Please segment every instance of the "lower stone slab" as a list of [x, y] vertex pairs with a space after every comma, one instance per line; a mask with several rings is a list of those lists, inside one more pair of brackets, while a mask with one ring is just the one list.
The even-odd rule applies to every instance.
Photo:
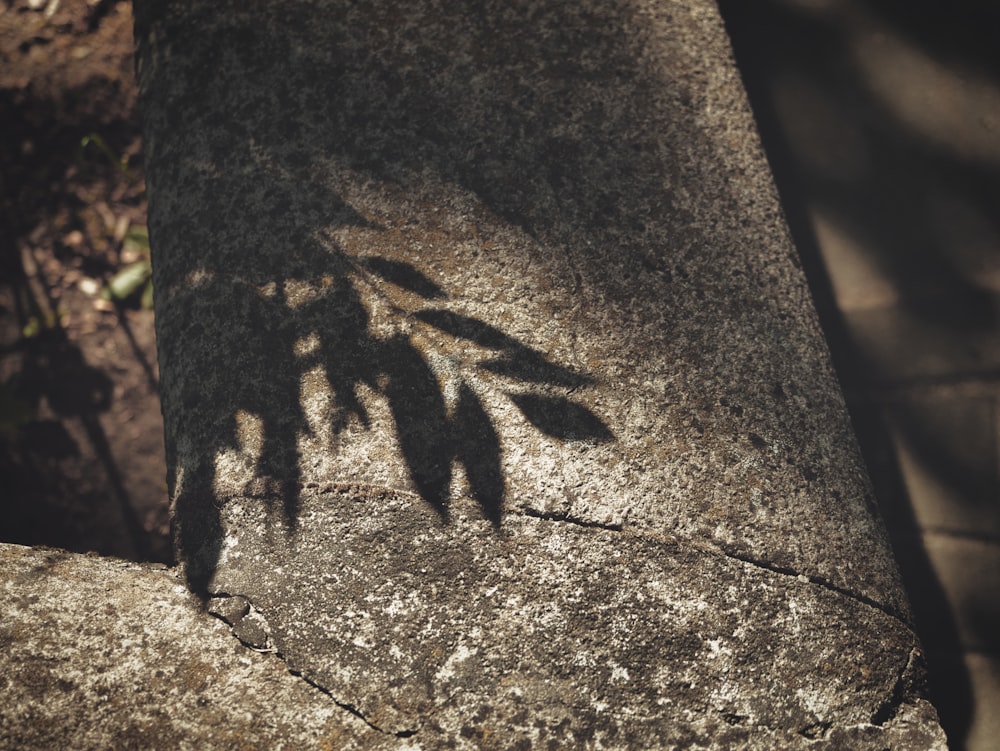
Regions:
[[[756, 583], [739, 562], [719, 558], [707, 566], [668, 543], [619, 539], [620, 534], [539, 520], [522, 520], [527, 532], [516, 545], [497, 537], [492, 560], [461, 549], [475, 538], [476, 526], [461, 526], [448, 537], [456, 551], [448, 571], [395, 570], [397, 589], [391, 601], [345, 586], [352, 546], [343, 547], [345, 563], [307, 587], [285, 568], [258, 572], [262, 584], [283, 576], [288, 589], [242, 603], [231, 595], [228, 618], [264, 621], [275, 643], [254, 649], [242, 645], [184, 589], [178, 571], [47, 549], [0, 545], [0, 687], [0, 748], [288, 749], [429, 749], [526, 748], [549, 744], [583, 748], [806, 749], [945, 749], [933, 707], [905, 696], [915, 658], [910, 635], [884, 615], [786, 576], [763, 573]], [[367, 560], [402, 561], [389, 550], [384, 520], [406, 521], [406, 509], [369, 517]], [[663, 557], [658, 567], [629, 560], [653, 546]], [[408, 547], [411, 562], [441, 531], [430, 531]], [[660, 675], [657, 691], [637, 692], [634, 687], [652, 672]], [[584, 679], [604, 675], [604, 687], [588, 695]], [[437, 587], [434, 607], [416, 605]], [[273, 646], [288, 642], [285, 666]], [[549, 600], [532, 599], [531, 589], [556, 595]], [[422, 622], [433, 625], [433, 633], [412, 632]], [[410, 627], [410, 635], [390, 628], [393, 621]], [[606, 556], [600, 568], [589, 568], [597, 554]], [[299, 667], [313, 684], [285, 669]], [[560, 559], [567, 576], [552, 577]], [[308, 534], [299, 555], [308, 553]]]
[[[456, 515], [447, 525], [415, 495], [367, 486], [334, 485], [306, 489], [295, 533], [279, 531], [262, 501], [247, 498], [226, 505], [223, 553], [211, 589], [219, 596], [212, 606], [229, 615], [238, 636], [260, 647], [276, 649], [292, 667], [377, 728], [400, 737], [444, 736], [465, 739], [474, 747], [534, 747], [550, 741], [603, 748], [674, 747], [752, 747], [763, 738], [810, 741], [850, 737], [852, 747], [884, 747], [886, 734], [900, 731], [915, 710], [934, 712], [918, 699], [923, 663], [915, 636], [901, 620], [877, 607], [792, 573], [782, 573], [682, 542], [554, 520], [509, 514], [499, 529], [474, 515]], [[936, 727], [919, 723], [906, 748], [930, 748], [943, 741]]]
[[186, 589], [176, 571], [55, 550], [0, 544], [0, 748], [33, 751], [67, 748], [84, 750], [111, 749], [346, 749], [399, 747], [301, 679], [292, 675], [275, 655], [255, 652], [235, 641], [221, 622], [207, 615]]

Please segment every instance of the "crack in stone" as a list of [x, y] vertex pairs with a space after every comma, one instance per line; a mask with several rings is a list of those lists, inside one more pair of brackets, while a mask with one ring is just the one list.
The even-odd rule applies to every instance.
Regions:
[[[361, 710], [351, 704], [338, 700], [331, 691], [300, 671], [289, 666], [284, 654], [279, 650], [273, 647], [261, 649], [241, 636], [238, 630], [245, 617], [258, 611], [249, 598], [241, 594], [224, 592], [211, 593], [208, 612], [230, 626], [231, 634], [245, 646], [258, 652], [264, 652], [273, 654], [284, 663], [290, 674], [300, 678], [324, 694], [335, 704], [359, 719], [372, 729], [385, 735], [401, 738], [410, 738], [419, 731], [412, 729], [405, 729], [393, 732], [380, 727], [369, 720]], [[268, 632], [268, 642], [272, 640]]]
[[535, 509], [524, 507], [522, 516], [548, 521], [563, 522], [569, 523], [582, 528], [594, 528], [607, 530], [617, 532], [623, 532], [623, 526], [619, 524], [605, 523], [585, 520], [578, 517], [569, 516], [568, 512], [545, 512]]
[[318, 683], [314, 680], [298, 671], [288, 668], [290, 673], [299, 677], [328, 697], [335, 704], [359, 719], [372, 729], [384, 735], [400, 738], [408, 738], [417, 734], [418, 730], [409, 728], [397, 731], [389, 731], [375, 724], [368, 719], [361, 710], [354, 706], [345, 702], [339, 700], [332, 694], [330, 690]]
[[912, 629], [910, 620], [905, 613], [883, 604], [867, 596], [838, 585], [819, 575], [803, 574], [790, 567], [780, 566], [769, 561], [757, 559], [729, 548], [705, 541], [696, 541], [673, 536], [651, 534], [630, 529], [621, 524], [613, 524], [589, 521], [570, 516], [567, 512], [545, 512], [525, 507], [521, 515], [542, 520], [567, 523], [583, 528], [597, 528], [627, 534], [646, 539], [666, 541], [704, 553], [719, 555], [777, 574], [794, 578], [803, 583], [815, 585], [873, 608], [897, 620]]
[[809, 583], [840, 595], [847, 597], [879, 611], [899, 621], [908, 627], [912, 627], [906, 614], [883, 604], [867, 596], [835, 584], [822, 576], [803, 574], [791, 568], [777, 565], [769, 561], [759, 560], [725, 547], [712, 545], [708, 547], [727, 557], [780, 575], [793, 577], [804, 583]]
[[[803, 582], [815, 585], [873, 608], [899, 621], [911, 629], [911, 621], [907, 614], [885, 605], [865, 595], [835, 584], [824, 577], [814, 574], [810, 575], [738, 552], [729, 547], [705, 541], [695, 541], [674, 536], [654, 535], [631, 529], [622, 524], [591, 521], [570, 515], [569, 511], [548, 512], [523, 506], [519, 511], [507, 511], [521, 516], [548, 521], [566, 523], [585, 529], [598, 529], [627, 534], [654, 540], [661, 539], [705, 553], [719, 555], [780, 575], [792, 577]], [[305, 487], [316, 488], [320, 493], [341, 492], [363, 492], [366, 498], [376, 498], [387, 493], [419, 498], [416, 494], [409, 491], [383, 486], [348, 483], [306, 483]]]
[[810, 740], [817, 740], [822, 739], [826, 736], [833, 725], [829, 722], [822, 721], [813, 723], [798, 730], [798, 734]]
[[914, 674], [919, 671], [919, 651], [913, 647], [910, 652], [906, 663], [901, 670], [890, 694], [874, 713], [871, 718], [871, 724], [879, 727], [883, 727], [897, 716], [902, 705], [907, 702], [913, 692]]

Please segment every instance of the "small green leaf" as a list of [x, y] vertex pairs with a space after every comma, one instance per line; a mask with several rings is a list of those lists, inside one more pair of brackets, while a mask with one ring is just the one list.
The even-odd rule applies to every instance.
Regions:
[[59, 323], [65, 316], [67, 312], [65, 308], [61, 307], [54, 311], [39, 311], [37, 315], [31, 317], [22, 329], [22, 336], [26, 338], [32, 338], [39, 335], [44, 331], [58, 327]]
[[117, 156], [113, 149], [107, 143], [103, 137], [96, 133], [90, 133], [81, 140], [80, 148], [81, 154], [91, 144], [97, 146], [105, 155], [118, 169], [120, 173], [128, 179], [132, 179], [133, 176], [127, 165], [128, 159], [124, 156]]
[[154, 301], [153, 292], [153, 283], [151, 278], [147, 283], [143, 291], [141, 299], [141, 305], [144, 310], [152, 310]]
[[148, 230], [147, 226], [139, 225], [132, 225], [125, 234], [124, 243], [124, 248], [133, 252], [148, 253], [150, 248]]
[[32, 316], [24, 326], [21, 333], [24, 338], [32, 338], [39, 335], [44, 327], [43, 323], [40, 318], [36, 316]]
[[126, 267], [117, 273], [108, 283], [102, 296], [106, 299], [119, 300], [125, 300], [140, 290], [151, 278], [151, 266], [149, 260], [141, 260]]

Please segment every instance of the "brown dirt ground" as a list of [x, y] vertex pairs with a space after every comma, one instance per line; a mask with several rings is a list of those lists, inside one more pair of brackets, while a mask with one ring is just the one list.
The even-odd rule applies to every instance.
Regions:
[[[134, 79], [131, 5], [113, 0], [0, 0], [0, 283], [0, 540], [25, 544], [41, 544], [143, 560], [170, 561], [165, 469], [152, 312], [137, 303], [113, 304], [100, 299], [100, 288], [137, 256], [123, 241], [128, 228], [145, 225], [146, 210], [136, 86]], [[116, 154], [128, 160], [127, 176], [94, 144], [83, 150], [80, 142], [91, 133], [100, 136]]]

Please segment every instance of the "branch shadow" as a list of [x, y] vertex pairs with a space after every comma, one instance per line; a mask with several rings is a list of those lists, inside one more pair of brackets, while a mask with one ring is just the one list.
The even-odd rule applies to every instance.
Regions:
[[[15, 436], [0, 435], [0, 472], [4, 480], [4, 492], [0, 499], [0, 516], [5, 520], [3, 540], [16, 543], [57, 545], [85, 552], [99, 545], [102, 552], [133, 557], [139, 560], [156, 560], [163, 557], [154, 548], [149, 531], [144, 528], [131, 497], [100, 416], [111, 409], [114, 384], [105, 372], [87, 363], [80, 348], [68, 338], [63, 329], [55, 326], [18, 345], [23, 357], [20, 370], [12, 381], [13, 391], [33, 416], [44, 402], [53, 415], [48, 419], [34, 419], [23, 425]], [[62, 476], [63, 459], [81, 460], [81, 446], [88, 444], [96, 460], [94, 477]], [[75, 505], [87, 505], [111, 530], [96, 535]], [[86, 443], [78, 444], [66, 426], [76, 422]], [[65, 497], [72, 500], [76, 502], [58, 503], [51, 499]], [[104, 482], [94, 488], [95, 477]]]
[[[294, 527], [300, 501], [293, 446], [310, 428], [297, 393], [306, 368], [320, 365], [335, 397], [334, 432], [371, 425], [361, 390], [386, 401], [412, 484], [446, 521], [448, 490], [459, 467], [484, 517], [499, 525], [506, 491], [502, 440], [475, 383], [492, 380], [508, 384], [500, 393], [534, 430], [556, 441], [610, 442], [616, 438], [605, 422], [571, 395], [595, 380], [487, 322], [451, 310], [449, 293], [424, 268], [376, 250], [379, 228], [358, 214], [323, 170], [329, 164], [380, 186], [398, 186], [422, 173], [472, 194], [488, 214], [538, 240], [539, 254], [562, 247], [592, 283], [602, 284], [599, 298], [627, 310], [633, 308], [636, 278], [652, 269], [669, 275], [668, 244], [664, 224], [679, 212], [663, 185], [679, 175], [670, 151], [704, 144], [691, 102], [646, 64], [646, 22], [632, 8], [608, 5], [595, 9], [565, 2], [540, 11], [530, 3], [486, 4], [449, 0], [432, 8], [411, 1], [329, 9], [318, 19], [309, 6], [292, 4], [277, 14], [265, 4], [249, 3], [246, 16], [202, 8], [156, 38], [185, 38], [184, 56], [171, 58], [170, 89], [169, 108], [146, 91], [147, 171], [150, 181], [199, 196], [187, 217], [159, 213], [151, 202], [151, 223], [169, 473], [181, 554], [204, 589], [219, 557], [219, 519], [212, 464], [182, 467], [184, 491], [177, 494], [178, 436], [185, 436], [185, 462], [241, 448], [240, 440], [219, 441], [216, 430], [182, 423], [184, 413], [236, 436], [231, 407], [259, 417], [263, 460], [257, 467], [261, 497], [283, 497], [279, 515]], [[483, 352], [446, 395], [431, 362], [406, 331], [419, 326]], [[392, 336], [374, 333], [367, 296], [380, 285], [400, 289], [420, 303], [396, 313], [408, 323]], [[261, 335], [242, 340], [234, 363], [199, 322], [255, 316]], [[356, 257], [314, 235], [341, 227], [371, 230], [375, 241]], [[141, 67], [158, 65], [149, 31], [157, 6], [136, 8]], [[169, 292], [199, 268], [210, 280], [195, 301], [171, 304]], [[220, 222], [250, 240], [244, 247], [214, 248]], [[306, 302], [282, 291], [298, 284], [321, 290]], [[210, 168], [194, 177], [176, 166], [194, 160], [191, 151]], [[317, 343], [304, 359], [294, 352], [294, 342], [313, 335]], [[552, 281], [573, 296], [580, 273]], [[670, 126], [672, 144], [666, 149], [651, 129]], [[234, 384], [201, 374], [239, 372]], [[241, 392], [246, 383], [263, 381], [258, 394]], [[617, 248], [613, 270], [601, 249]], [[269, 468], [286, 463], [285, 482]]]
[[[308, 273], [299, 278], [284, 278], [281, 284], [256, 285], [217, 276], [197, 291], [198, 299], [216, 310], [222, 307], [254, 336], [242, 342], [235, 363], [198, 320], [212, 315], [205, 309], [175, 310], [188, 320], [187, 336], [176, 339], [198, 365], [191, 373], [223, 373], [214, 379], [190, 378], [181, 390], [182, 408], [166, 420], [194, 414], [208, 429], [187, 428], [195, 443], [189, 455], [205, 459], [181, 472], [183, 493], [173, 484], [175, 536], [193, 590], [205, 595], [221, 551], [222, 533], [217, 501], [207, 502], [204, 494], [220, 479], [216, 456], [252, 450], [250, 493], [264, 502], [291, 534], [297, 528], [303, 481], [297, 438], [312, 431], [302, 403], [303, 378], [310, 369], [321, 368], [332, 397], [328, 423], [335, 437], [349, 428], [375, 429], [360, 392], [362, 387], [384, 400], [392, 420], [396, 441], [415, 491], [447, 524], [455, 467], [462, 466], [470, 495], [495, 529], [501, 524], [506, 487], [502, 463], [503, 447], [494, 420], [473, 383], [476, 373], [492, 373], [519, 390], [502, 392], [536, 430], [558, 441], [606, 442], [616, 439], [607, 424], [586, 405], [567, 396], [540, 395], [530, 390], [537, 387], [574, 390], [595, 383], [591, 376], [555, 362], [545, 354], [482, 320], [438, 307], [449, 300], [447, 292], [410, 263], [369, 255], [354, 257], [332, 243], [312, 244], [306, 252]], [[428, 359], [434, 353], [417, 344], [404, 328], [427, 329], [477, 345], [487, 354], [459, 364], [457, 394], [450, 399]], [[387, 336], [373, 333], [369, 309], [373, 299], [390, 300], [385, 284], [405, 290], [424, 308], [409, 309], [390, 303], [401, 330]], [[176, 467], [177, 457], [168, 455], [168, 466]], [[303, 341], [310, 342], [306, 352], [297, 349]]]

